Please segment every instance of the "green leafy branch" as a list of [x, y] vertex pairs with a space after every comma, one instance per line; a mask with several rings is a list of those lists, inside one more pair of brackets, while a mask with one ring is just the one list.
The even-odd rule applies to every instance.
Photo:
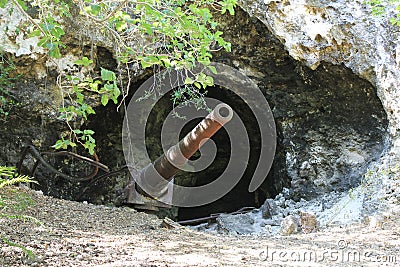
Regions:
[[[138, 63], [144, 68], [149, 68], [157, 66], [179, 70], [183, 69], [190, 70], [197, 64], [201, 64], [214, 70], [210, 65], [212, 56], [211, 52], [223, 49], [231, 52], [231, 44], [222, 38], [223, 33], [217, 30], [218, 23], [214, 21], [210, 8], [214, 9], [224, 14], [228, 11], [233, 15], [236, 0], [213, 1], [198, 0], [194, 1], [178, 0], [160, 1], [156, 0], [128, 1], [104, 1], [92, 3], [80, 2], [81, 13], [91, 19], [113, 36], [118, 45], [117, 56], [121, 63]], [[195, 82], [205, 88], [210, 85], [202, 76], [194, 75]], [[140, 39], [147, 41], [142, 45], [136, 45], [141, 43]]]
[[84, 56], [83, 58], [74, 62], [76, 65], [81, 67], [81, 72], [79, 76], [65, 75], [66, 81], [66, 85], [59, 79], [59, 87], [67, 94], [70, 101], [70, 105], [59, 108], [62, 114], [59, 118], [66, 121], [71, 131], [69, 138], [64, 139], [64, 137], [56, 142], [53, 148], [58, 149], [66, 149], [69, 147], [76, 147], [77, 143], [81, 144], [93, 156], [96, 145], [96, 142], [93, 136], [95, 132], [89, 129], [81, 130], [71, 126], [71, 122], [77, 121], [80, 118], [87, 120], [89, 115], [96, 114], [94, 109], [89, 105], [85, 99], [85, 92], [89, 92], [100, 96], [102, 105], [106, 106], [110, 100], [117, 104], [121, 92], [117, 84], [116, 74], [112, 71], [102, 68], [101, 67], [100, 77], [94, 78], [91, 76], [84, 76], [83, 69], [87, 68], [93, 64], [93, 61]]
[[[115, 45], [115, 54], [120, 67], [125, 66], [129, 77], [129, 65], [137, 64], [144, 68], [160, 68], [181, 70], [193, 78], [186, 79], [186, 86], [175, 91], [172, 98], [174, 105], [180, 103], [193, 104], [197, 107], [204, 106], [205, 89], [213, 84], [213, 79], [205, 74], [206, 68], [215, 73], [215, 68], [211, 66], [212, 52], [222, 50], [231, 51], [231, 44], [223, 39], [223, 33], [217, 29], [218, 23], [214, 20], [212, 11], [233, 15], [237, 0], [138, 0], [74, 0], [70, 1], [54, 0], [0, 0], [0, 8], [4, 8], [8, 4], [13, 4], [27, 17], [31, 24], [26, 30], [30, 36], [35, 36], [39, 38], [38, 45], [48, 50], [49, 58], [60, 58], [62, 54], [62, 49], [67, 47], [63, 42], [63, 37], [67, 34], [62, 24], [63, 18], [71, 17], [70, 9], [77, 5], [81, 15], [91, 22], [106, 35], [113, 38]], [[88, 129], [83, 131], [79, 129], [88, 116], [96, 113], [87, 99], [97, 94], [102, 105], [107, 105], [111, 99], [116, 104], [122, 93], [124, 99], [128, 93], [130, 81], [129, 79], [123, 93], [118, 87], [118, 81], [113, 71], [102, 68], [101, 73], [89, 72], [83, 73], [84, 68], [95, 65], [92, 60], [84, 57], [74, 62], [82, 68], [79, 76], [72, 73], [65, 73], [61, 70], [56, 83], [66, 98], [63, 102], [60, 111], [70, 130], [69, 135], [61, 137], [53, 147], [57, 149], [64, 149], [75, 146], [78, 142], [92, 154], [94, 153], [95, 141], [93, 137], [94, 132]], [[27, 13], [28, 7], [35, 7], [38, 15], [34, 18]], [[192, 70], [199, 65], [203, 65], [202, 71], [193, 74]]]
[[387, 13], [394, 8], [394, 17], [390, 18], [390, 22], [394, 25], [400, 26], [400, 0], [366, 0], [365, 3], [371, 7], [372, 11], [373, 14], [377, 16], [382, 16]]

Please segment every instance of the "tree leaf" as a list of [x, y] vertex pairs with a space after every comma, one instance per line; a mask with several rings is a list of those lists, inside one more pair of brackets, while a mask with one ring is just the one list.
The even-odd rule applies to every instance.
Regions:
[[217, 71], [215, 67], [210, 65], [208, 67], [213, 74], [217, 74]]
[[107, 94], [103, 94], [101, 98], [101, 102], [103, 106], [106, 106], [108, 104], [109, 98]]
[[0, 0], [0, 8], [4, 8], [6, 5], [8, 1], [9, 0]]
[[85, 66], [86, 67], [92, 64], [93, 64], [93, 60], [91, 60], [86, 57], [81, 57], [83, 58], [75, 61], [74, 60], [74, 64], [79, 65]]
[[76, 129], [72, 131], [76, 134], [81, 134], [84, 132], [80, 131], [82, 130]]
[[194, 80], [192, 78], [188, 77], [187, 76], [184, 82], [186, 84], [193, 84], [194, 82]]
[[93, 135], [95, 132], [92, 130], [88, 129], [83, 131], [84, 135]]
[[41, 36], [42, 32], [41, 31], [37, 29], [38, 30], [34, 30], [27, 36], [30, 37], [34, 37], [37, 36], [35, 37]]
[[22, 0], [17, 0], [18, 4], [21, 6], [24, 11], [28, 11], [26, 10], [28, 9], [24, 1]]
[[101, 68], [101, 76], [102, 80], [107, 81], [112, 81], [116, 80], [116, 76], [114, 72], [112, 71], [110, 71], [104, 68]]
[[90, 13], [95, 16], [97, 16], [101, 10], [101, 7], [98, 5], [94, 5], [94, 4], [90, 6]]

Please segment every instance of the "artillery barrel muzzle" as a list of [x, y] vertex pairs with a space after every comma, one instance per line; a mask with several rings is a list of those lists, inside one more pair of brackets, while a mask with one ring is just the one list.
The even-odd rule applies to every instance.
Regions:
[[221, 103], [216, 106], [213, 111], [209, 114], [191, 131], [177, 144], [168, 149], [167, 152], [155, 160], [153, 164], [150, 164], [141, 171], [141, 179], [140, 186], [145, 192], [154, 197], [158, 197], [164, 194], [167, 189], [168, 182], [172, 180], [174, 176], [196, 151], [210, 138], [225, 124], [231, 120], [233, 116], [233, 111], [231, 107], [225, 103]]

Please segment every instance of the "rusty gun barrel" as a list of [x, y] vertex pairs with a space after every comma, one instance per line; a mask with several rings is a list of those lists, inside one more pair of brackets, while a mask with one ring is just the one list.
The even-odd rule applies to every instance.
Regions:
[[[148, 195], [161, 201], [165, 200], [172, 199], [172, 185], [171, 181], [176, 173], [180, 170], [194, 153], [210, 138], [225, 124], [231, 120], [233, 116], [233, 111], [231, 107], [225, 103], [221, 103], [216, 106], [213, 111], [209, 114], [191, 131], [181, 140], [175, 145], [168, 149], [167, 152], [158, 158], [153, 162], [140, 171], [140, 177], [135, 179], [137, 184], [140, 185], [139, 195], [136, 187], [131, 185], [136, 182], [132, 180], [125, 190], [127, 191], [127, 203], [145, 205], [146, 200], [141, 195]], [[154, 200], [149, 205], [157, 206]]]
[[154, 161], [154, 167], [163, 178], [170, 181], [178, 171], [198, 149], [222, 127], [226, 123], [232, 119], [233, 112], [230, 106], [226, 104], [220, 104], [215, 107], [215, 109], [206, 117], [190, 132], [177, 144], [173, 146], [163, 155]]

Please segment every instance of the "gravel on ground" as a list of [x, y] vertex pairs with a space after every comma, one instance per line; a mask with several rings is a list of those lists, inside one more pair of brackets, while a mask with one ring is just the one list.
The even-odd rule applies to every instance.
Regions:
[[128, 207], [120, 207], [98, 206], [90, 204], [63, 200], [42, 195], [30, 190], [13, 188], [0, 194], [0, 204], [5, 194], [14, 194], [22, 192], [30, 196], [31, 203], [19, 211], [13, 211], [12, 218], [6, 205], [0, 206], [0, 266], [172, 266], [400, 266], [400, 231], [399, 216], [374, 224], [358, 224], [347, 226], [335, 226], [312, 233], [303, 233], [286, 236], [264, 236], [211, 234], [197, 231], [161, 220], [155, 216], [140, 212]]

